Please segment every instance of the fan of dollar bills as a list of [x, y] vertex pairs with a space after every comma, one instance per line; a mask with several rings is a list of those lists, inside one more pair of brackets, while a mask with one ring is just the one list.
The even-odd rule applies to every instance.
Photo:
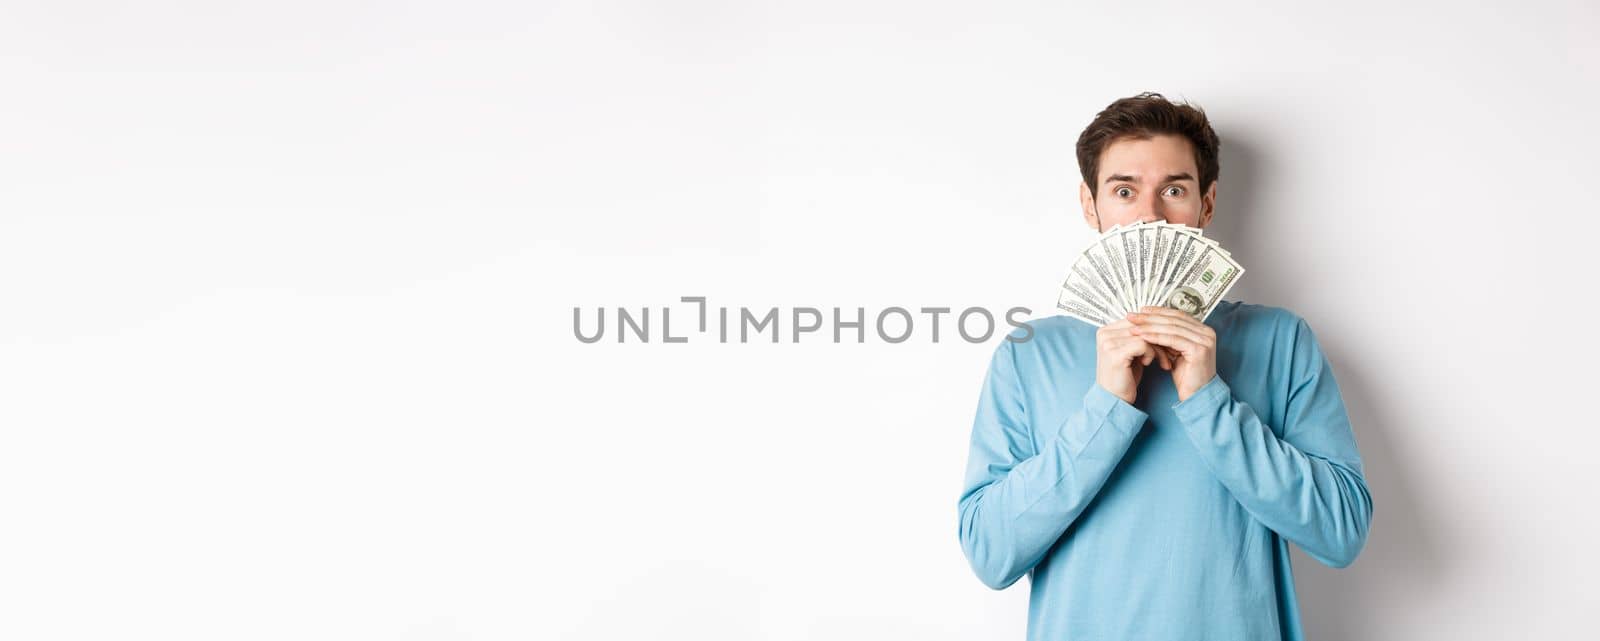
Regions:
[[1061, 289], [1057, 307], [1068, 315], [1098, 326], [1114, 322], [1147, 305], [1171, 307], [1186, 312], [1203, 322], [1245, 270], [1215, 242], [1204, 237], [1200, 229], [1161, 221], [1112, 227], [1086, 246], [1076, 259]]

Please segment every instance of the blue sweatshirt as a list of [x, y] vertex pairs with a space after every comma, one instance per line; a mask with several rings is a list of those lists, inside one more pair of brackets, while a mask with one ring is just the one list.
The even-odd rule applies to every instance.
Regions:
[[993, 356], [979, 398], [959, 512], [959, 541], [981, 582], [999, 591], [1028, 573], [1031, 587], [1027, 637], [1030, 641], [1179, 640], [1303, 640], [1287, 542], [1329, 567], [1349, 566], [1364, 546], [1373, 508], [1354, 436], [1331, 368], [1305, 320], [1281, 308], [1223, 300], [1205, 321], [1217, 334], [1217, 376], [1181, 403], [1170, 373], [1153, 364], [1145, 369], [1133, 405], [1095, 383], [1096, 327], [1071, 317], [1055, 316], [1033, 322], [1034, 336], [1024, 343], [1002, 341]]

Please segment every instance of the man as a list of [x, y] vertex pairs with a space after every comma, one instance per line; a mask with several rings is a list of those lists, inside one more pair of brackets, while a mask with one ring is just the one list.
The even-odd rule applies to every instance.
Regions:
[[[1365, 544], [1372, 508], [1361, 459], [1331, 367], [1306, 322], [1286, 309], [1222, 300], [1204, 323], [1177, 309], [1150, 307], [1100, 328], [1060, 314], [1034, 323], [1034, 337], [1026, 342], [1002, 341], [993, 357], [980, 395], [959, 511], [959, 538], [974, 572], [991, 589], [1004, 589], [1029, 573], [1031, 588], [1028, 627], [1029, 640], [1302, 640], [1288, 546], [1291, 541], [1319, 562], [1337, 568], [1351, 564]], [[1220, 143], [1202, 110], [1147, 93], [1113, 102], [1085, 129], [1077, 144], [1084, 218], [1095, 229], [1158, 219], [1202, 228], [1213, 219]]]

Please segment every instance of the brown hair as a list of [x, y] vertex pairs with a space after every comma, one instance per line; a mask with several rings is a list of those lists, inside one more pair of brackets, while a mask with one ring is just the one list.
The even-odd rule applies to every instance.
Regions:
[[1200, 191], [1204, 192], [1217, 180], [1220, 169], [1218, 159], [1220, 141], [1202, 109], [1185, 103], [1172, 103], [1159, 93], [1145, 92], [1135, 96], [1118, 99], [1102, 110], [1080, 135], [1075, 148], [1082, 178], [1090, 186], [1091, 194], [1098, 195], [1098, 161], [1105, 148], [1117, 140], [1126, 138], [1146, 139], [1159, 134], [1175, 134], [1188, 139], [1193, 147]]

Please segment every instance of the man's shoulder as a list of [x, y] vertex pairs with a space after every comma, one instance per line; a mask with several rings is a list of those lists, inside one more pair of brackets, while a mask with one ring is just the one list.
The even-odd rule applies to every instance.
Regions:
[[[1285, 307], [1236, 301], [1223, 301], [1215, 311], [1224, 312], [1228, 322], [1253, 325], [1262, 325], [1282, 329], [1292, 329], [1305, 321], [1302, 316]], [[1227, 306], [1226, 310], [1221, 308]]]
[[1276, 346], [1297, 346], [1317, 340], [1308, 320], [1297, 312], [1280, 306], [1244, 303], [1235, 303], [1219, 323], [1207, 322], [1218, 329], [1220, 334], [1224, 332], [1232, 336], [1232, 341], [1259, 342]]
[[1022, 327], [1018, 327], [1008, 334], [1008, 342], [1023, 345], [1034, 343], [1047, 344], [1061, 342], [1070, 342], [1086, 335], [1092, 338], [1098, 328], [1094, 325], [1074, 317], [1061, 314], [1025, 320]]
[[995, 359], [1005, 359], [1022, 378], [1031, 378], [1044, 373], [1079, 367], [1081, 363], [1088, 363], [1091, 368], [1094, 361], [1097, 326], [1070, 316], [1056, 314], [1026, 320], [1006, 335], [995, 348]]

